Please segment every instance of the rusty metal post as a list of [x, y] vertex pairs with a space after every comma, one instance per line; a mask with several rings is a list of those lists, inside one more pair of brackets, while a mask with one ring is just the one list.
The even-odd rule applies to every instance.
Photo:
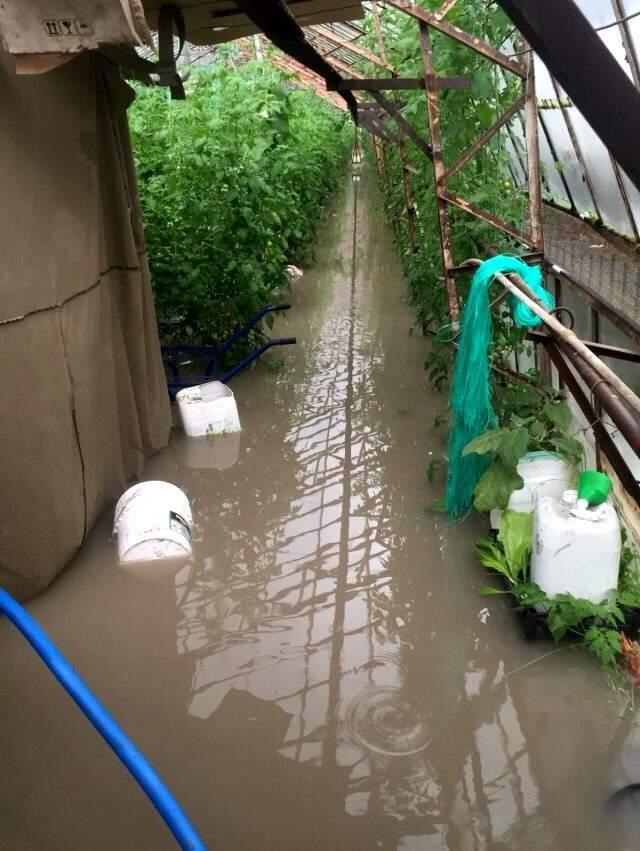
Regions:
[[376, 171], [380, 180], [382, 176], [382, 169], [380, 156], [379, 143], [377, 137], [372, 133], [370, 137], [376, 165]]
[[[544, 252], [543, 227], [543, 214], [538, 133], [538, 115], [536, 93], [534, 60], [533, 51], [528, 51], [527, 56], [527, 74], [525, 84], [526, 99], [525, 108], [525, 137], [527, 149], [528, 183], [531, 232], [534, 248], [539, 251]], [[525, 49], [529, 46], [524, 44]]]
[[459, 304], [456, 284], [451, 269], [455, 266], [451, 248], [451, 237], [447, 201], [442, 195], [443, 189], [442, 181], [445, 173], [440, 118], [438, 91], [433, 82], [436, 75], [432, 44], [427, 24], [420, 20], [420, 42], [425, 81], [426, 97], [431, 139], [434, 178], [441, 243], [444, 278], [450, 318], [453, 324], [459, 320]]
[[[415, 230], [415, 208], [411, 193], [404, 136], [404, 132], [400, 124], [397, 124], [398, 148], [402, 174], [402, 180], [407, 222], [408, 237], [412, 252], [416, 253], [418, 248]], [[380, 56], [383, 62], [387, 64], [381, 23], [376, 3], [372, 2], [371, 7]]]
[[409, 170], [406, 158], [406, 151], [403, 132], [398, 125], [397, 131], [398, 139], [398, 149], [401, 165], [404, 197], [407, 220], [408, 237], [412, 252], [415, 254], [418, 248], [415, 230], [415, 208], [411, 192], [409, 177]]
[[[543, 221], [543, 211], [538, 130], [538, 115], [534, 55], [530, 48], [526, 54], [526, 68], [527, 74], [524, 85], [526, 98], [524, 110], [525, 114], [525, 138], [527, 153], [527, 173], [531, 238], [535, 249], [544, 253]], [[535, 350], [535, 361], [542, 383], [551, 384], [552, 378], [551, 360], [547, 349], [539, 344]], [[529, 45], [522, 40], [522, 49], [528, 49]]]
[[374, 0], [371, 3], [371, 10], [374, 21], [374, 24], [380, 57], [383, 63], [388, 64], [387, 62], [381, 23], [376, 1]]

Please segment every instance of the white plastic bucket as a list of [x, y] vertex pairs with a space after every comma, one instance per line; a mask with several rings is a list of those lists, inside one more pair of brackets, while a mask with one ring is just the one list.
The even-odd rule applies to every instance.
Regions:
[[193, 522], [189, 501], [184, 493], [173, 484], [160, 481], [150, 481], [137, 484], [126, 491], [117, 503], [114, 516], [114, 533], [117, 537], [120, 562], [130, 562], [189, 557], [191, 553], [191, 533]]
[[218, 434], [240, 432], [241, 428], [237, 407], [234, 395], [230, 388], [219, 381], [215, 381], [193, 387], [183, 389], [176, 394], [177, 401], [185, 433], [190, 437], [210, 436]]

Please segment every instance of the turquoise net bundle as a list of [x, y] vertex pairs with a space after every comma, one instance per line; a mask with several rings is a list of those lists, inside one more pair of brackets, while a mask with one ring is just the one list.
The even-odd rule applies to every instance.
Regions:
[[[498, 273], [518, 273], [534, 293], [551, 310], [556, 306], [553, 297], [544, 287], [542, 273], [539, 266], [529, 266], [518, 258], [505, 255], [499, 255], [482, 263], [473, 276], [469, 295], [462, 316], [449, 405], [451, 417], [448, 445], [448, 471], [446, 497], [446, 510], [451, 519], [460, 517], [471, 511], [475, 486], [490, 462], [489, 458], [472, 453], [463, 457], [463, 450], [469, 442], [497, 425], [497, 418], [493, 407], [490, 374], [489, 350], [492, 340], [492, 324], [488, 289]], [[529, 329], [537, 327], [541, 321], [531, 310], [514, 296], [510, 294], [508, 302], [515, 325]]]

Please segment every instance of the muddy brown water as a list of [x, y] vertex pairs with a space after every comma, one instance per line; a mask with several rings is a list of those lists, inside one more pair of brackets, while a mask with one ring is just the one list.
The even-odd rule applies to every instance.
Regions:
[[[640, 776], [633, 725], [619, 719], [621, 705], [588, 655], [569, 648], [527, 665], [553, 647], [523, 642], [504, 600], [479, 598], [477, 589], [486, 580], [472, 553], [471, 540], [485, 529], [479, 519], [455, 525], [425, 510], [441, 490], [425, 481], [426, 466], [442, 449], [443, 435], [431, 425], [444, 400], [429, 390], [424, 372], [425, 340], [409, 333], [411, 316], [399, 267], [366, 178], [355, 189], [348, 177], [319, 236], [316, 264], [294, 288], [293, 309], [277, 330], [298, 336], [298, 346], [273, 353], [285, 362], [280, 372], [259, 368], [234, 382], [244, 433], [213, 444], [189, 441], [176, 430], [169, 448], [149, 461], [145, 477], [172, 480], [189, 494], [195, 518], [193, 563], [175, 566], [119, 567], [110, 533], [111, 516], [104, 516], [74, 562], [30, 609], [166, 779], [212, 849], [598, 849], [639, 847], [634, 800], [612, 815], [604, 806], [611, 790]], [[122, 766], [8, 623], [1, 622], [0, 850], [160, 851], [176, 847], [164, 825]], [[632, 822], [628, 840], [613, 826]]]

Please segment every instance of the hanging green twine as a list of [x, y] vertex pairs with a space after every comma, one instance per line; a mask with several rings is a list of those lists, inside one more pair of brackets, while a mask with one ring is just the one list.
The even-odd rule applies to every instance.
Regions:
[[[446, 511], [451, 518], [457, 518], [471, 511], [475, 486], [490, 462], [489, 458], [472, 453], [466, 456], [462, 454], [466, 445], [487, 430], [498, 426], [491, 398], [489, 350], [492, 340], [492, 328], [489, 297], [489, 288], [497, 273], [518, 273], [534, 293], [551, 310], [555, 305], [553, 297], [544, 287], [541, 268], [529, 266], [518, 258], [505, 255], [499, 255], [484, 262], [474, 274], [462, 317], [449, 406], [452, 413], [448, 444], [448, 471], [446, 501]], [[526, 306], [511, 294], [508, 301], [515, 324], [525, 328], [536, 328], [541, 320]]]

